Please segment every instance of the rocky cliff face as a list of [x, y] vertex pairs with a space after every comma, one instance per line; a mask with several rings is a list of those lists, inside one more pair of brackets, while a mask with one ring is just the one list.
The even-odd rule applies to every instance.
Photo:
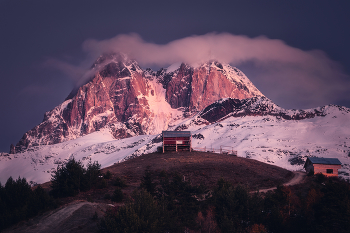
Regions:
[[325, 107], [315, 108], [317, 109], [299, 110], [286, 110], [276, 105], [272, 101], [265, 97], [261, 96], [251, 98], [247, 99], [235, 99], [229, 98], [223, 99], [212, 104], [208, 106], [200, 113], [199, 117], [204, 119], [210, 123], [211, 123], [223, 120], [228, 117], [257, 116], [266, 116], [268, 115], [277, 117], [277, 119], [294, 120], [299, 120], [313, 118], [317, 116], [326, 116]]
[[184, 64], [182, 64], [177, 72], [173, 74], [171, 81], [167, 85], [166, 99], [173, 108], [186, 107], [193, 111], [200, 111], [212, 103], [223, 98], [232, 97], [230, 98], [244, 99], [256, 96], [264, 96], [250, 81], [242, 72], [237, 69], [225, 64], [224, 65], [216, 61], [210, 61], [198, 67], [194, 68]]
[[96, 70], [94, 77], [88, 82], [70, 94], [67, 98], [65, 102], [45, 114], [43, 122], [25, 134], [21, 140], [16, 146], [17, 151], [22, 150], [31, 146], [46, 144], [53, 144], [72, 139], [91, 133], [105, 127], [110, 127], [115, 138], [123, 138], [144, 133], [143, 120], [150, 115], [149, 107], [147, 101], [144, 96], [148, 95], [149, 89], [147, 85], [147, 80], [143, 77], [143, 72], [136, 62], [118, 54], [105, 56], [100, 57], [91, 68]]
[[198, 67], [192, 67], [183, 63], [176, 71], [168, 72], [165, 68], [155, 72], [149, 69], [145, 71], [133, 60], [128, 59], [126, 55], [120, 54], [110, 54], [99, 57], [90, 70], [95, 73], [85, 84], [73, 90], [63, 103], [45, 114], [43, 122], [26, 133], [16, 146], [16, 151], [22, 151], [32, 146], [58, 143], [76, 138], [94, 132], [103, 128], [108, 128], [115, 138], [124, 138], [144, 134], [156, 134], [167, 128], [171, 122], [179, 118], [184, 113], [191, 113], [200, 111], [214, 102], [223, 98], [229, 98], [244, 99], [256, 96], [263, 96], [244, 74], [236, 68], [215, 61], [211, 61]]

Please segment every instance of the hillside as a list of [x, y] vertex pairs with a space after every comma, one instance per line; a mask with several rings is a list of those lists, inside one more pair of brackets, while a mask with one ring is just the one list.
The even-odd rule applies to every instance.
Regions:
[[124, 178], [132, 187], [136, 188], [144, 175], [146, 169], [157, 172], [164, 170], [171, 173], [178, 173], [182, 175], [185, 180], [189, 180], [194, 185], [203, 184], [211, 189], [214, 188], [220, 178], [230, 181], [234, 186], [239, 184], [248, 186], [252, 190], [273, 187], [286, 182], [293, 177], [293, 173], [282, 168], [250, 159], [242, 158], [230, 155], [219, 154], [207, 152], [190, 152], [184, 151], [181, 152], [153, 153], [134, 158], [118, 164], [116, 164], [104, 169], [104, 172], [108, 170], [117, 176]]
[[[119, 177], [126, 181], [128, 187], [123, 191], [131, 195], [133, 190], [137, 189], [146, 171], [157, 172], [165, 171], [169, 173], [179, 173], [186, 181], [190, 181], [194, 185], [198, 185], [202, 184], [206, 186], [210, 189], [214, 188], [219, 179], [223, 178], [234, 185], [243, 185], [254, 191], [261, 189], [274, 187], [280, 184], [286, 183], [292, 179], [294, 175], [292, 172], [274, 165], [267, 164], [253, 159], [242, 158], [230, 155], [220, 154], [208, 152], [184, 151], [180, 152], [150, 153], [121, 162], [102, 169], [103, 174], [109, 171], [113, 174], [109, 184], [109, 188], [102, 192], [99, 191], [94, 194], [87, 193], [90, 197], [95, 195], [94, 201], [100, 201], [105, 192], [111, 192], [114, 190], [113, 183], [113, 179]], [[75, 199], [86, 199], [86, 192], [78, 195]], [[40, 185], [46, 189], [50, 189], [50, 181]], [[68, 202], [74, 200], [69, 198]]]
[[[95, 211], [100, 219], [110, 204], [116, 205], [117, 204], [105, 199], [106, 194], [112, 195], [116, 187], [112, 184], [117, 176], [125, 180], [128, 187], [123, 188], [123, 193], [128, 196], [139, 187], [146, 170], [153, 172], [165, 171], [171, 173], [177, 173], [193, 185], [203, 184], [211, 190], [215, 189], [218, 179], [223, 178], [235, 185], [241, 184], [251, 190], [272, 187], [287, 182], [293, 177], [293, 173], [287, 170], [251, 159], [241, 158], [230, 155], [223, 155], [206, 152], [171, 152], [167, 153], [153, 153], [134, 158], [111, 166], [102, 170], [105, 174], [108, 170], [113, 174], [108, 183], [108, 187], [103, 189], [99, 189], [83, 192], [74, 197], [64, 198], [59, 201], [65, 205], [57, 209], [36, 217], [26, 222], [22, 222], [4, 231], [5, 232], [47, 232], [48, 228], [52, 232], [90, 232], [96, 232], [98, 220], [93, 218]], [[44, 183], [43, 187], [48, 190], [50, 183]]]

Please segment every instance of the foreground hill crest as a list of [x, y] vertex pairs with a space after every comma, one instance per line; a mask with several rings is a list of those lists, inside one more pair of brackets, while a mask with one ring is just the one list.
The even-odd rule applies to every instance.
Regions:
[[211, 61], [195, 67], [183, 63], [175, 70], [162, 69], [156, 72], [149, 69], [143, 70], [135, 60], [131, 60], [124, 54], [108, 54], [99, 57], [90, 69], [96, 73], [86, 83], [73, 90], [63, 103], [45, 114], [43, 122], [26, 133], [16, 145], [16, 151], [22, 151], [33, 146], [54, 144], [74, 139], [86, 135], [104, 128], [110, 130], [114, 138], [118, 139], [147, 134], [157, 134], [166, 129], [175, 122], [202, 110], [214, 102], [224, 98], [245, 99], [263, 95], [240, 70], [216, 61]]

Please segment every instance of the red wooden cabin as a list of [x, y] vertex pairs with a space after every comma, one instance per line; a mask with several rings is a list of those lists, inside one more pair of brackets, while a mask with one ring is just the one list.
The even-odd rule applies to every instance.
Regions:
[[191, 151], [191, 140], [192, 136], [190, 131], [164, 131], [162, 132], [163, 140], [163, 153], [166, 151], [182, 151], [184, 150]]

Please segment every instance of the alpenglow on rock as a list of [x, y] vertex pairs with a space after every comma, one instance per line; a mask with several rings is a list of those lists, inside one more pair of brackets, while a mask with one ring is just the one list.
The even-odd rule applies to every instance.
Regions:
[[166, 99], [173, 108], [183, 107], [187, 107], [191, 110], [200, 111], [212, 103], [223, 98], [232, 97], [230, 98], [243, 99], [250, 98], [256, 96], [264, 96], [250, 81], [241, 71], [236, 68], [214, 61], [210, 61], [198, 67], [194, 68], [184, 64], [183, 63], [180, 67], [173, 75], [166, 88]]
[[175, 122], [185, 116], [193, 115], [218, 100], [225, 98], [245, 99], [263, 95], [241, 71], [226, 64], [222, 64], [216, 61], [210, 61], [197, 67], [193, 67], [183, 63], [176, 71], [167, 72], [167, 69], [161, 69], [156, 72], [149, 69], [143, 70], [135, 60], [131, 60], [125, 54], [109, 54], [100, 56], [92, 66], [90, 71], [95, 74], [86, 83], [73, 90], [64, 102], [45, 114], [43, 122], [26, 133], [16, 145], [16, 151], [22, 151], [32, 146], [54, 144], [74, 139], [105, 128], [109, 129], [116, 139], [145, 134], [157, 134], [166, 129]]

